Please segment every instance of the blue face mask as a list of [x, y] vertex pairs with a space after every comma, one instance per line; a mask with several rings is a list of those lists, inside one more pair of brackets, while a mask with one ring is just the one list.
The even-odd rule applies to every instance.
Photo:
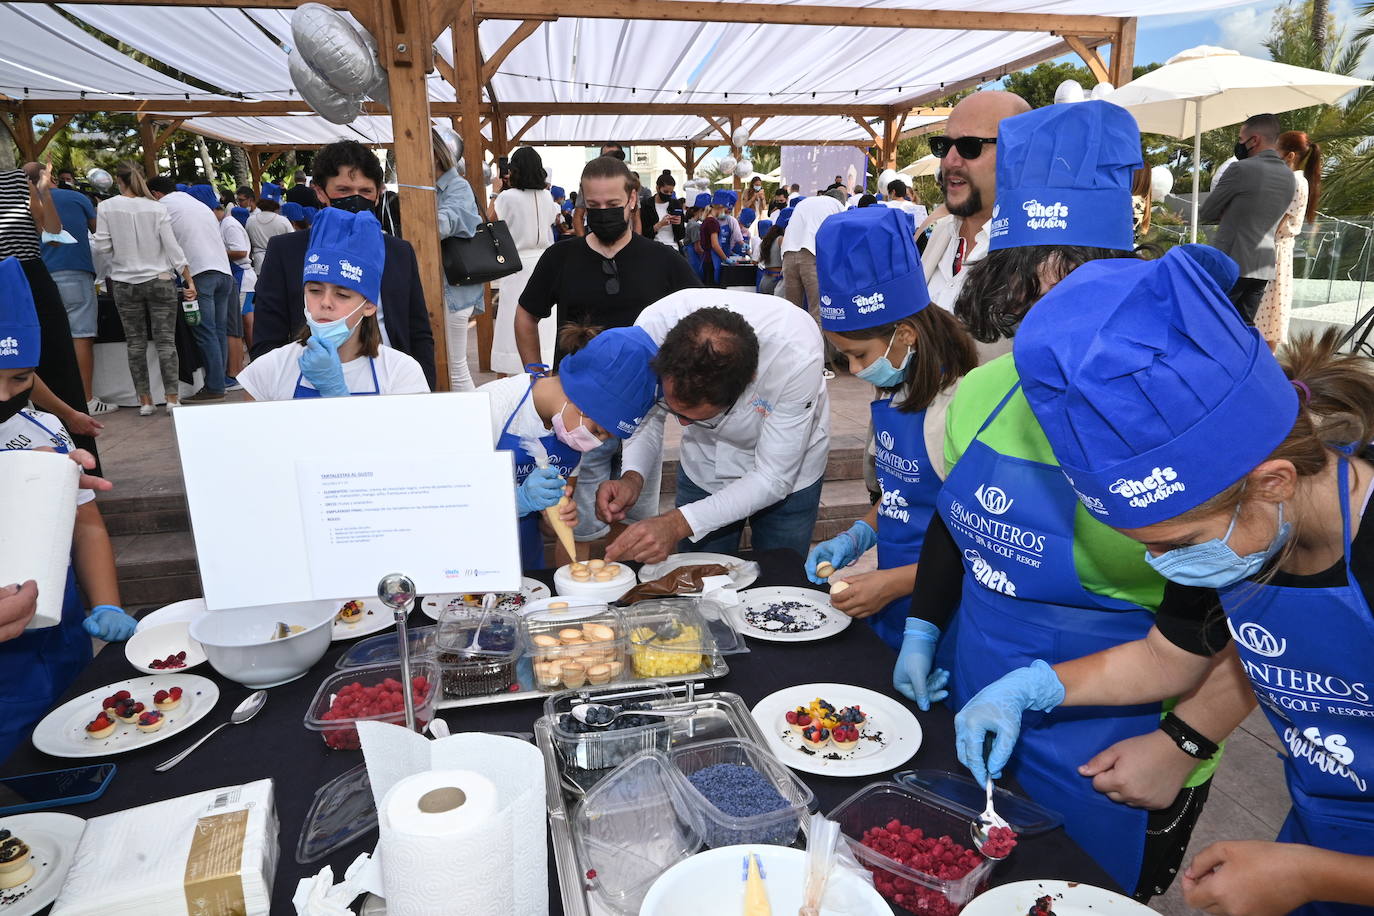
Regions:
[[304, 309], [305, 320], [311, 331], [311, 335], [333, 345], [336, 350], [350, 338], [356, 327], [352, 328], [348, 327], [348, 319], [366, 306], [366, 301], [347, 315], [338, 319], [327, 321], [319, 321], [313, 318], [308, 308]]
[[912, 348], [908, 347], [905, 357], [899, 367], [894, 367], [887, 358], [887, 354], [895, 340], [895, 331], [886, 352], [871, 364], [855, 373], [856, 377], [867, 382], [879, 388], [892, 388], [900, 385], [905, 378], [905, 372], [912, 355]]
[[1239, 556], [1227, 543], [1234, 530], [1240, 510], [1239, 504], [1223, 538], [1178, 548], [1157, 556], [1146, 553], [1146, 562], [1165, 578], [1181, 585], [1211, 588], [1222, 588], [1236, 584], [1256, 574], [1286, 544], [1291, 532], [1291, 525], [1283, 520], [1283, 503], [1278, 505], [1278, 522], [1276, 535], [1266, 549], [1243, 557]]

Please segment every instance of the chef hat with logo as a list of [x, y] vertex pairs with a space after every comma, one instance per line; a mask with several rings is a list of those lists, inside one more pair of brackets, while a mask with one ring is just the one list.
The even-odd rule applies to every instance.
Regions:
[[651, 337], [641, 328], [632, 326], [601, 331], [581, 350], [562, 358], [557, 375], [568, 398], [579, 410], [617, 438], [627, 438], [633, 434], [656, 401], [659, 385], [651, 364], [658, 350]]
[[370, 211], [353, 213], [336, 208], [327, 208], [318, 213], [310, 232], [303, 273], [303, 282], [325, 282], [354, 289], [372, 304], [379, 303], [381, 279], [385, 261], [384, 246], [380, 224]]
[[41, 348], [41, 333], [30, 285], [18, 259], [12, 256], [0, 261], [0, 369], [28, 369], [38, 366]]
[[1091, 246], [1130, 251], [1134, 248], [1131, 192], [1133, 173], [1142, 166], [1140, 133], [1133, 117], [1125, 109], [1104, 101], [1092, 100], [1078, 103], [1050, 105], [1003, 120], [998, 129], [995, 206], [989, 224], [989, 250], [1045, 245]]
[[786, 228], [794, 212], [794, 207], [789, 206], [779, 211], [778, 212], [775, 224], [777, 227]]
[[282, 203], [280, 211], [282, 216], [292, 223], [303, 222], [305, 218], [304, 209], [300, 204], [290, 201]]
[[715, 206], [723, 206], [728, 208], [732, 208], [738, 200], [738, 196], [733, 191], [726, 189], [717, 189], [712, 196], [711, 204]]
[[1298, 394], [1256, 330], [1245, 325], [1217, 282], [1187, 253], [1172, 249], [1162, 260], [1106, 259], [1088, 262], [1056, 285], [1028, 312], [1015, 337], [1013, 354], [1026, 396], [1077, 496], [1096, 518], [1118, 528], [1143, 527], [1179, 516], [1225, 490], [1266, 459], [1291, 431], [1298, 409]]
[[883, 326], [918, 313], [930, 304], [921, 260], [916, 248], [909, 220], [902, 211], [885, 207], [871, 207], [844, 211], [825, 218], [816, 234], [816, 268], [820, 292], [820, 321], [824, 331], [845, 332]]
[[212, 210], [219, 209], [222, 205], [217, 194], [212, 186], [208, 184], [196, 184], [188, 187], [185, 193], [203, 203]]
[[712, 201], [712, 195], [708, 192], [701, 192], [696, 195], [693, 202], [693, 206], [697, 208], [702, 208], [710, 206]]
[[755, 221], [757, 214], [753, 208], [746, 207], [741, 209], [738, 219], [742, 226], [747, 227], [752, 226]]
[[272, 200], [279, 202], [282, 200], [283, 190], [280, 185], [270, 182], [264, 182], [261, 186], [260, 198]]

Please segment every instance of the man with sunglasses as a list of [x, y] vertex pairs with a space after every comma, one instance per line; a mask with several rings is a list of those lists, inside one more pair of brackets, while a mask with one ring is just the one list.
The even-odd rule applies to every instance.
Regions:
[[676, 550], [736, 554], [747, 522], [753, 550], [788, 548], [803, 556], [809, 548], [817, 516], [829, 444], [829, 401], [823, 374], [824, 350], [820, 330], [811, 317], [780, 298], [747, 292], [703, 289], [678, 291], [644, 310], [637, 322], [660, 348], [653, 364], [662, 385], [658, 405], [625, 446], [622, 475], [599, 486], [595, 508], [599, 519], [612, 524], [626, 520], [628, 508], [641, 498], [642, 481], [659, 472], [666, 421], [682, 427], [675, 505], [673, 510], [629, 525], [607, 548], [606, 559], [657, 563]]
[[960, 101], [951, 111], [944, 134], [929, 137], [930, 150], [939, 159], [945, 195], [945, 206], [950, 215], [935, 222], [922, 257], [926, 279], [932, 302], [948, 310], [952, 310], [966, 275], [966, 268], [986, 255], [988, 247], [987, 224], [992, 215], [996, 193], [996, 147], [998, 126], [1003, 119], [1028, 111], [1031, 107], [1020, 97], [1008, 91], [980, 91]]

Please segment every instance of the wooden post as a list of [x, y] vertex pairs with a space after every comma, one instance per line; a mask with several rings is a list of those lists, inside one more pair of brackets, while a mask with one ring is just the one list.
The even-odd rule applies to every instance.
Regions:
[[157, 153], [155, 124], [148, 118], [140, 118], [138, 122], [138, 129], [142, 151], [142, 157], [143, 169], [146, 177], [151, 177], [157, 174]]
[[1120, 28], [1113, 41], [1110, 61], [1112, 82], [1115, 87], [1122, 87], [1133, 80], [1133, 62], [1135, 49], [1137, 22], [1136, 18], [1125, 18], [1120, 21]]
[[263, 177], [263, 168], [260, 154], [255, 150], [245, 147], [245, 152], [249, 167], [251, 187], [255, 199], [261, 194], [261, 188]]
[[[737, 146], [734, 141], [735, 134], [740, 125], [739, 119], [732, 116], [729, 120], [729, 134], [730, 154], [738, 163], [743, 154], [742, 147]], [[742, 203], [740, 199], [740, 193], [742, 189], [742, 179], [732, 172], [732, 188], [738, 197], [732, 212], [737, 216], [742, 208]]]
[[[456, 92], [461, 117], [460, 130], [463, 139], [467, 176], [478, 198], [478, 206], [484, 214], [488, 212], [487, 185], [485, 180], [481, 123], [481, 68], [476, 19], [471, 0], [457, 0], [456, 13], [452, 31], [454, 49], [453, 54], [458, 85]], [[484, 294], [487, 308], [477, 319], [479, 370], [490, 371], [490, 357], [494, 334], [491, 288], [488, 284]], [[503, 303], [503, 307], [516, 307], [512, 304]]]
[[403, 233], [415, 252], [434, 341], [436, 390], [449, 391], [448, 352], [436, 199], [433, 144], [426, 75], [432, 66], [432, 33], [427, 0], [391, 0], [377, 5], [381, 32], [378, 44], [381, 60], [389, 76], [393, 139]]

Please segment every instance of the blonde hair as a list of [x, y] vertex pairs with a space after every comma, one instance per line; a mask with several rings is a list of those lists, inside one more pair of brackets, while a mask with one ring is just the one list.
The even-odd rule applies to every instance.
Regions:
[[437, 174], [442, 175], [455, 168], [455, 162], [448, 146], [436, 129], [432, 128], [431, 135]]
[[152, 194], [147, 184], [142, 168], [132, 161], [124, 160], [117, 164], [114, 171], [115, 176], [122, 186], [132, 192], [134, 196], [153, 199]]

